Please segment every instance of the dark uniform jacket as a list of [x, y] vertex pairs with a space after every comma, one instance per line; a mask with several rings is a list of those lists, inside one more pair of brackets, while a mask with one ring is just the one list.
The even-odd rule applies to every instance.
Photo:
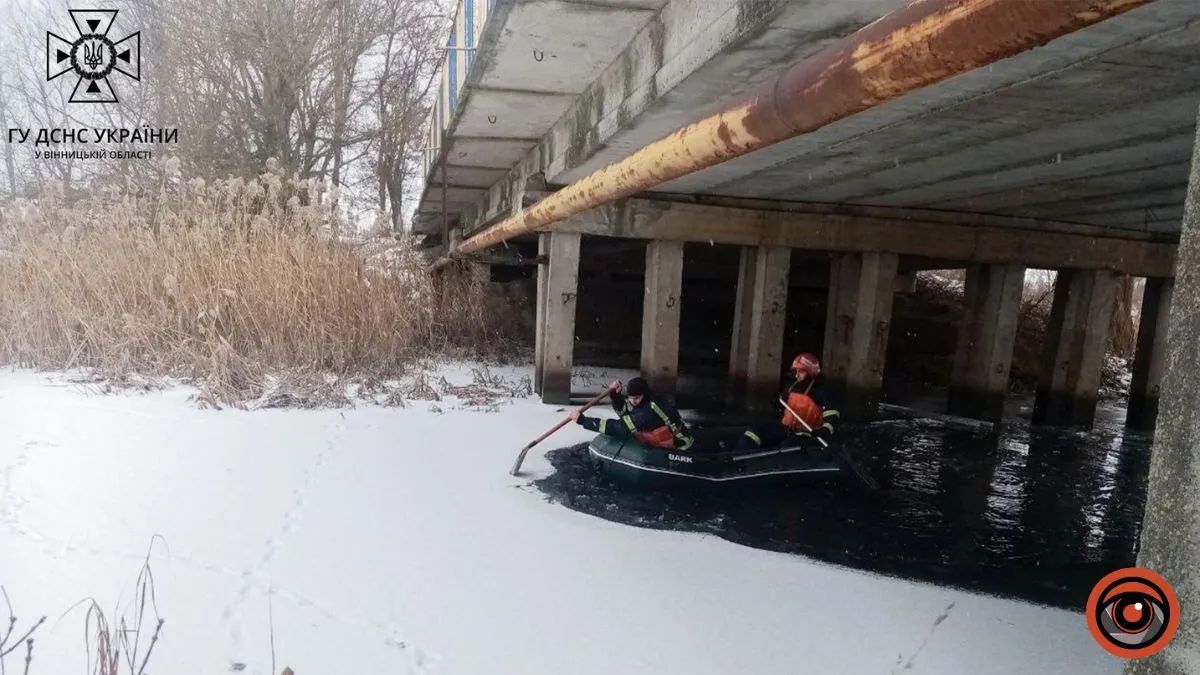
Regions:
[[678, 411], [673, 405], [655, 398], [651, 395], [644, 396], [640, 404], [636, 407], [631, 405], [623, 394], [615, 393], [610, 396], [613, 408], [618, 415], [618, 419], [608, 419], [580, 416], [579, 424], [589, 430], [621, 438], [628, 438], [640, 434], [652, 433], [664, 427], [670, 431], [676, 449], [685, 450], [691, 447], [693, 439]]

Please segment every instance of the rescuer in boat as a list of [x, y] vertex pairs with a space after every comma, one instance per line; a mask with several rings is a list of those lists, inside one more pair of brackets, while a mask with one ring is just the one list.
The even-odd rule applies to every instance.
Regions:
[[694, 439], [676, 408], [665, 401], [655, 398], [646, 380], [636, 376], [626, 383], [623, 394], [620, 380], [611, 383], [611, 402], [618, 416], [617, 420], [588, 417], [575, 410], [570, 414], [570, 418], [588, 430], [623, 439], [632, 437], [645, 446], [685, 451], [692, 447]]
[[[759, 425], [746, 430], [738, 442], [738, 450], [748, 451], [777, 446], [794, 434], [810, 438], [816, 437], [828, 442], [840, 417], [823, 382], [819, 359], [811, 353], [802, 353], [793, 360], [790, 370], [793, 380], [783, 391], [780, 398], [787, 403], [787, 407], [779, 406], [782, 414], [778, 422]], [[793, 415], [793, 411], [803, 419], [803, 423]]]

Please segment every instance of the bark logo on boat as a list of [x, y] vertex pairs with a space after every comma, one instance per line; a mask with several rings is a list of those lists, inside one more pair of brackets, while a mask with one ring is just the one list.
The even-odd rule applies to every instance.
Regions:
[[140, 30], [116, 41], [108, 36], [118, 14], [118, 10], [70, 9], [70, 14], [78, 34], [74, 39], [67, 39], [47, 30], [46, 37], [46, 81], [53, 80], [71, 71], [78, 77], [69, 101], [73, 103], [116, 103], [118, 99], [108, 79], [114, 71], [134, 80], [140, 80], [141, 53], [140, 48]]
[[688, 456], [673, 454], [668, 454], [668, 458], [672, 461], [685, 463], [689, 463], [689, 464], [693, 462], [693, 458]]
[[1149, 656], [1163, 649], [1177, 631], [1180, 614], [1178, 600], [1173, 587], [1158, 574], [1148, 569], [1132, 567], [1117, 570], [1105, 576], [1092, 589], [1085, 609], [1088, 628], [1094, 638], [1106, 651], [1120, 658], [1133, 659]]

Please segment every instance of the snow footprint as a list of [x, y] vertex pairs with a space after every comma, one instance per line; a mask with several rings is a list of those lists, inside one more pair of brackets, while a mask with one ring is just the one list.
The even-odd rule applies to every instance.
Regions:
[[243, 650], [241, 609], [245, 604], [253, 588], [265, 589], [269, 587], [269, 581], [262, 572], [276, 560], [287, 537], [298, 528], [302, 520], [308, 492], [315, 478], [315, 474], [324, 464], [326, 454], [335, 447], [336, 440], [346, 429], [344, 422], [340, 422], [333, 427], [335, 433], [315, 455], [310, 466], [303, 474], [300, 486], [292, 490], [293, 501], [283, 515], [278, 531], [268, 537], [264, 544], [263, 553], [256, 562], [242, 572], [243, 585], [231, 604], [227, 606], [222, 615], [229, 632], [233, 652], [230, 657], [231, 663], [239, 663], [240, 654]]
[[[20, 515], [24, 508], [29, 502], [28, 498], [17, 494], [15, 488], [16, 484], [13, 477], [14, 472], [28, 464], [30, 460], [30, 448], [43, 444], [35, 440], [30, 440], [23, 443], [13, 461], [0, 470], [3, 486], [3, 492], [0, 496], [0, 522], [4, 522], [14, 533], [27, 534], [20, 526]], [[54, 446], [53, 442], [45, 445]]]

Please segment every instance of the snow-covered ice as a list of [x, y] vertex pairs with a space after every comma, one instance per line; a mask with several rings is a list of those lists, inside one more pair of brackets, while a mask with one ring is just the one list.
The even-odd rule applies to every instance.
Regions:
[[[151, 558], [164, 630], [147, 672], [170, 674], [269, 673], [273, 632], [277, 672], [290, 665], [298, 675], [356, 673], [521, 674], [552, 673], [1025, 673], [1034, 672], [1119, 673], [1121, 664], [1093, 644], [1081, 614], [874, 575], [740, 546], [713, 536], [639, 529], [604, 521], [549, 503], [527, 483], [549, 471], [542, 450], [586, 440], [586, 432], [571, 426], [531, 453], [522, 479], [506, 474], [517, 450], [564, 414], [531, 398], [511, 401], [498, 412], [470, 411], [451, 400], [399, 409], [369, 406], [342, 410], [202, 410], [189, 401], [186, 387], [146, 394], [90, 395], [56, 375], [0, 372], [0, 576], [22, 621], [48, 614], [36, 645], [32, 674], [84, 672], [82, 610], [65, 610], [89, 596], [108, 609], [130, 600], [137, 571], [154, 534], [164, 537]], [[447, 369], [449, 380], [470, 381], [462, 366]]]

